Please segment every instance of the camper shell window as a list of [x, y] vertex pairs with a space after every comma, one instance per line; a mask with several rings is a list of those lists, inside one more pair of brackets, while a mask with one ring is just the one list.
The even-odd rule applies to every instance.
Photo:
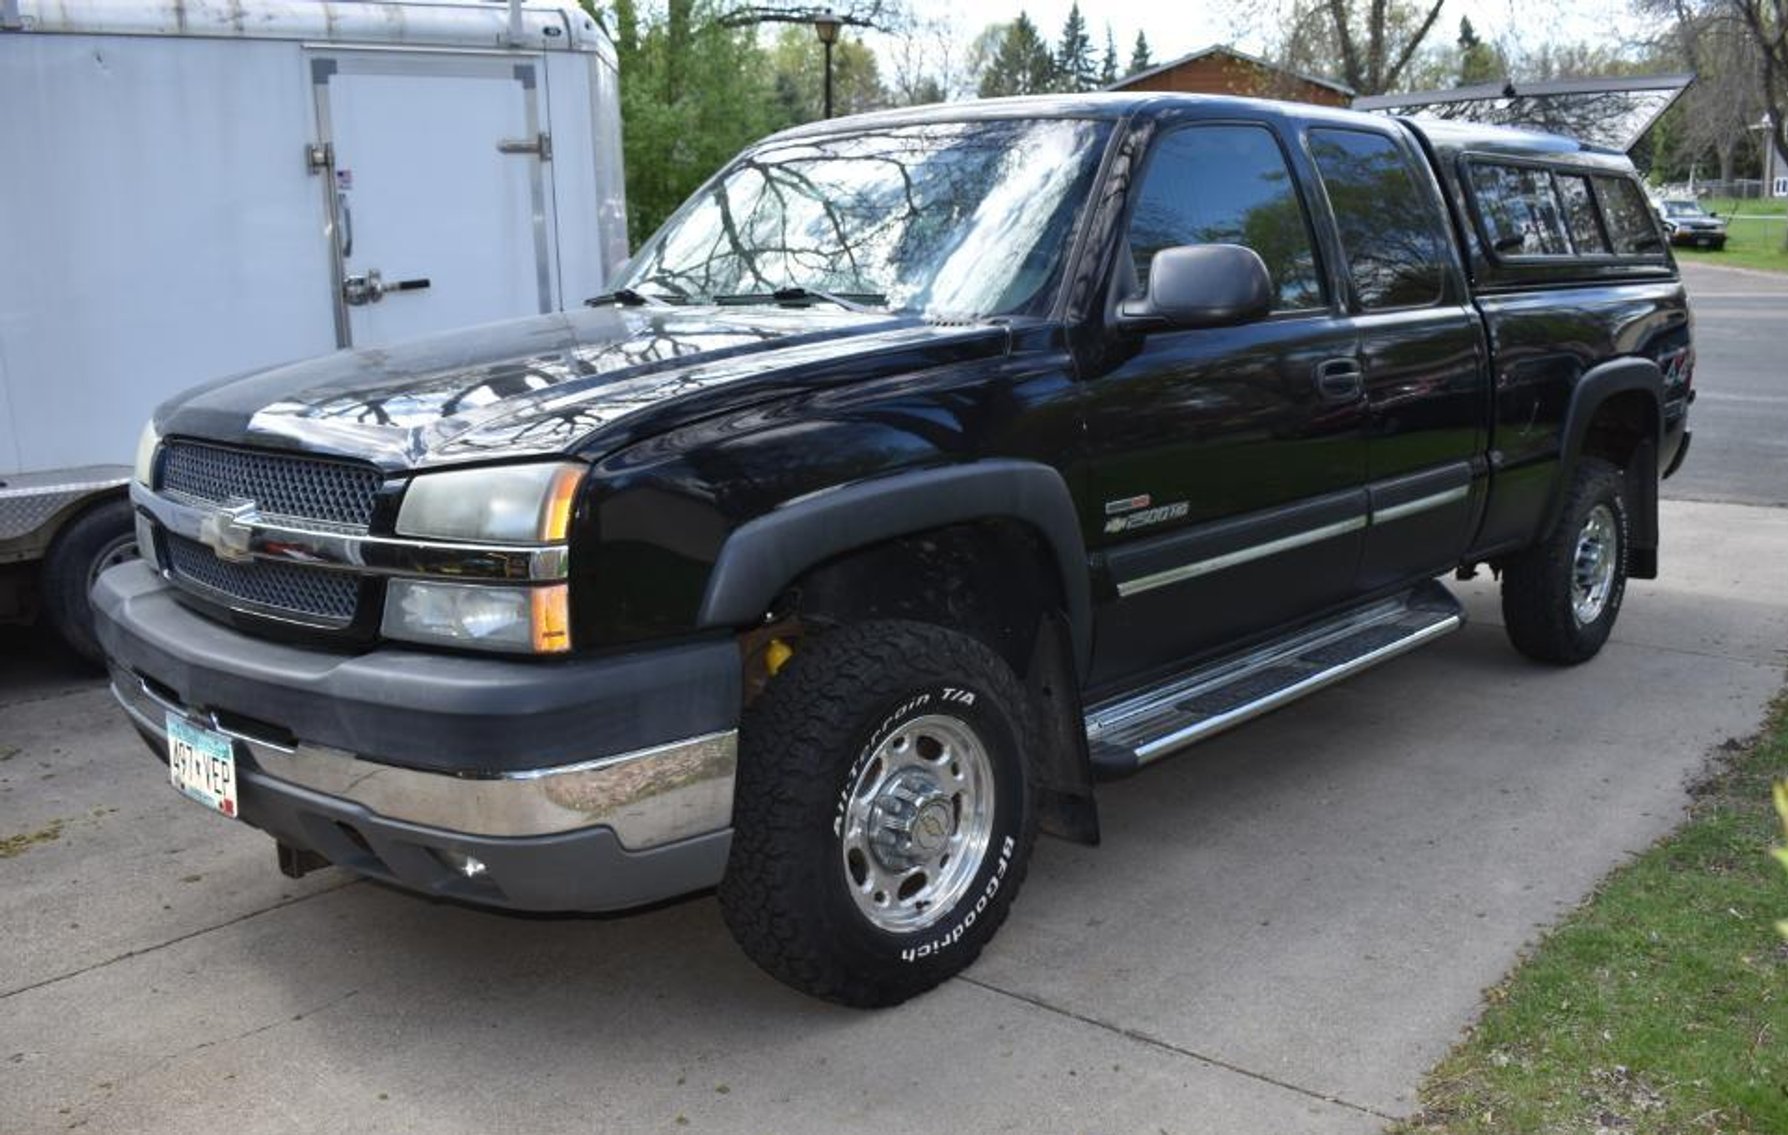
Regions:
[[1474, 156], [1464, 162], [1464, 188], [1477, 222], [1483, 247], [1495, 262], [1564, 265], [1575, 261], [1654, 260], [1661, 256], [1663, 245], [1642, 192], [1630, 178], [1559, 167], [1546, 163]]

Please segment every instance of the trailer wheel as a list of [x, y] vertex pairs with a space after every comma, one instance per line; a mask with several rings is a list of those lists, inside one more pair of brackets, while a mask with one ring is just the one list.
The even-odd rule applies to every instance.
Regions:
[[957, 631], [915, 621], [871, 621], [836, 630], [801, 648], [748, 712], [743, 728], [732, 850], [720, 891], [721, 913], [746, 953], [774, 977], [804, 993], [858, 1007], [891, 1006], [933, 987], [969, 966], [1003, 921], [1022, 880], [1036, 831], [1025, 691], [1006, 663], [984, 643]]
[[128, 500], [119, 497], [91, 507], [65, 526], [56, 538], [43, 565], [41, 587], [45, 617], [66, 644], [83, 659], [95, 665], [103, 665], [104, 657], [95, 634], [89, 595], [98, 576], [108, 568], [138, 557], [133, 510]]

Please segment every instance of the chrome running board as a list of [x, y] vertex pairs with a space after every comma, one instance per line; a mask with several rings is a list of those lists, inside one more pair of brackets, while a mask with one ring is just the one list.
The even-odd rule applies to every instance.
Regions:
[[1138, 692], [1096, 704], [1086, 713], [1085, 726], [1095, 774], [1100, 779], [1119, 778], [1186, 746], [1261, 715], [1403, 653], [1463, 626], [1463, 608], [1445, 587], [1432, 580], [1399, 597], [1368, 604], [1243, 653], [1216, 660]]

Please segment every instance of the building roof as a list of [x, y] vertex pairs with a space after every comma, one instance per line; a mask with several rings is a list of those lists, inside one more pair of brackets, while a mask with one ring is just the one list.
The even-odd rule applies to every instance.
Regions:
[[1305, 82], [1332, 90], [1351, 99], [1355, 93], [1352, 88], [1340, 83], [1287, 68], [1227, 45], [1213, 45], [1120, 79], [1105, 89], [1114, 91], [1121, 90], [1140, 80], [1170, 71], [1186, 64], [1214, 55], [1224, 55], [1268, 70], [1277, 71]]

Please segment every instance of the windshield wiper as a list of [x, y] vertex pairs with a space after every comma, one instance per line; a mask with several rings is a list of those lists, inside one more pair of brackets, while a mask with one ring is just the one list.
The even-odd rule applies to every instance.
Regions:
[[672, 301], [666, 297], [645, 294], [630, 288], [624, 287], [589, 298], [584, 301], [585, 306], [598, 307], [614, 304], [631, 307], [646, 306], [669, 306]]
[[660, 290], [659, 294], [641, 292], [633, 287], [624, 286], [590, 298], [583, 302], [588, 306], [605, 306], [614, 302], [625, 306], [663, 306], [688, 303], [692, 297], [668, 277], [662, 274], [648, 277], [637, 282], [642, 286], [651, 285]]
[[603, 295], [593, 295], [582, 303], [586, 307], [604, 307], [619, 303], [621, 307], [668, 307], [674, 304], [688, 304], [688, 295], [652, 295], [643, 291], [636, 291], [631, 288], [616, 288], [612, 291], [604, 291]]
[[880, 293], [864, 292], [837, 293], [795, 285], [768, 292], [755, 292], [714, 295], [711, 300], [718, 305], [743, 305], [767, 302], [810, 305], [812, 301], [827, 302], [853, 312], [885, 314], [886, 295]]

